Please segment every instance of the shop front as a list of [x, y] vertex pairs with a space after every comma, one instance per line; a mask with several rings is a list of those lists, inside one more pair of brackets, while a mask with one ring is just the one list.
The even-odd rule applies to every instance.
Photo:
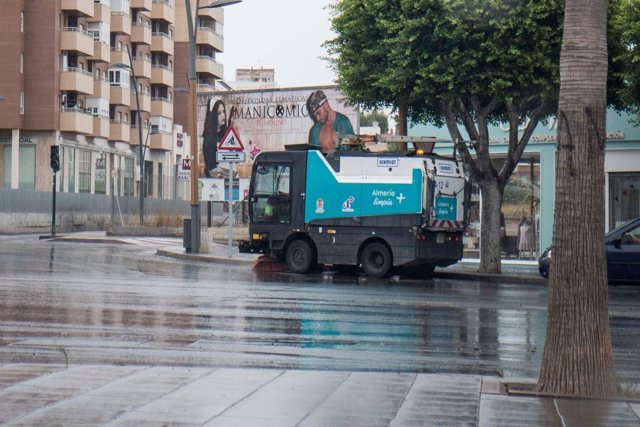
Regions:
[[[505, 190], [502, 211], [502, 242], [504, 258], [536, 259], [552, 242], [555, 191], [557, 128], [556, 121], [552, 119], [548, 123], [538, 125]], [[640, 128], [634, 127], [631, 117], [609, 111], [607, 119], [607, 142], [605, 154], [605, 220], [606, 228], [603, 233], [631, 219], [640, 216]], [[475, 190], [472, 199], [473, 203], [469, 228], [465, 242], [465, 256], [478, 257], [482, 200], [480, 192]], [[497, 168], [507, 152], [507, 125], [490, 127], [490, 151]], [[434, 136], [443, 139], [451, 139], [446, 128], [422, 125], [410, 127], [409, 135]], [[450, 156], [453, 143], [442, 143], [433, 151]]]

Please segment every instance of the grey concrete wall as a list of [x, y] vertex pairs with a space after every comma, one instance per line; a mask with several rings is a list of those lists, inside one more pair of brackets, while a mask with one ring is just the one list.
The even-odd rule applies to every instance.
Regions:
[[[86, 194], [56, 193], [56, 232], [92, 231], [139, 226], [139, 197], [118, 197]], [[28, 190], [15, 190], [0, 188], [0, 234], [29, 233], [47, 233], [51, 232], [52, 212], [52, 193]], [[180, 200], [144, 199], [144, 226], [149, 227], [183, 228], [183, 218], [189, 218], [191, 214], [189, 201]], [[226, 227], [227, 216], [222, 202], [211, 202], [211, 228]], [[247, 224], [246, 205], [240, 206], [237, 202], [234, 206], [236, 225]], [[201, 224], [206, 228], [208, 210], [206, 202], [201, 202]]]
[[[104, 230], [112, 226], [123, 226], [139, 225], [139, 199], [135, 197], [117, 197], [98, 195], [66, 193], [56, 193], [56, 232]], [[52, 214], [52, 193], [27, 190], [0, 189], [0, 233], [12, 233], [47, 232], [51, 230]], [[182, 218], [190, 216], [189, 201], [175, 200], [144, 199], [145, 215], [145, 226], [170, 226], [181, 227]], [[206, 205], [202, 209], [206, 214]]]

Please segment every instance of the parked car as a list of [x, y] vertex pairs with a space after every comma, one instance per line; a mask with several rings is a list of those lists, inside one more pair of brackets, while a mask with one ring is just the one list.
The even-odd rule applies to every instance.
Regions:
[[[604, 239], [607, 261], [607, 269], [609, 282], [627, 282], [640, 284], [640, 217], [624, 224], [612, 230], [606, 234]], [[539, 271], [541, 276], [548, 277], [551, 257], [553, 252], [551, 248], [547, 248], [542, 254], [539, 260]]]

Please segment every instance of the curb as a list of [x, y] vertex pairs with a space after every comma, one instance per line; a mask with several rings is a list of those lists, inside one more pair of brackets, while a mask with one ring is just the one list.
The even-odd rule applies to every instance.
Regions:
[[548, 282], [545, 278], [532, 275], [521, 275], [499, 274], [483, 274], [475, 272], [468, 272], [440, 271], [436, 270], [433, 275], [433, 277], [457, 280], [472, 280], [480, 282], [497, 283], [507, 282], [516, 284], [537, 285], [546, 286]]
[[70, 242], [81, 243], [97, 243], [95, 244], [104, 243], [127, 244], [130, 243], [116, 238], [98, 238], [100, 237], [92, 238], [93, 237], [81, 238], [75, 237], [62, 235], [58, 235], [54, 237], [46, 238], [50, 241]]
[[229, 264], [240, 265], [245, 264], [249, 264], [253, 265], [256, 259], [237, 259], [225, 257], [208, 255], [202, 254], [191, 254], [176, 252], [170, 250], [164, 249], [158, 249], [156, 255], [174, 258], [184, 260], [191, 260], [214, 263]]

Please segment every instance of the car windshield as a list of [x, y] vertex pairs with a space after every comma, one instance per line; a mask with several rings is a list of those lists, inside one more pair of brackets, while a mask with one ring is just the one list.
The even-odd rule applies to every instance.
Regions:
[[605, 234], [605, 238], [615, 233], [619, 230], [625, 227], [632, 222], [637, 220], [637, 218], [625, 222], [617, 227], [611, 230], [607, 233]]

